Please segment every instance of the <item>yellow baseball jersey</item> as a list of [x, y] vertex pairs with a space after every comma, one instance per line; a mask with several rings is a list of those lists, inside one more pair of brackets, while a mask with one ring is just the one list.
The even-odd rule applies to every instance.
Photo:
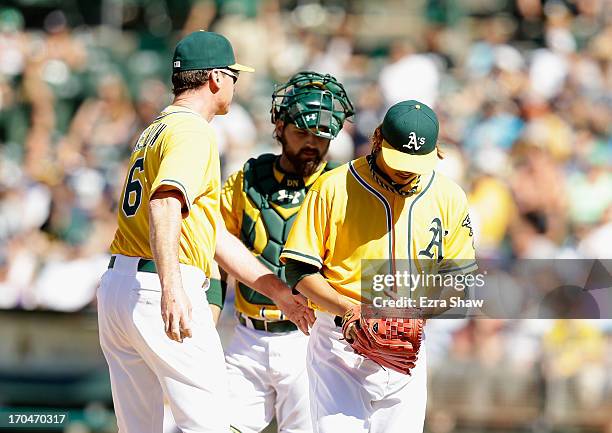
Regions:
[[[421, 176], [416, 193], [406, 198], [381, 188], [373, 178], [366, 158], [362, 157], [320, 177], [310, 190], [298, 214], [281, 255], [282, 260], [291, 259], [317, 266], [330, 285], [338, 292], [357, 301], [361, 301], [361, 276], [362, 260], [386, 260], [394, 268], [397, 260], [403, 260], [416, 268], [407, 270], [414, 273], [429, 272], [470, 272], [476, 269], [475, 252], [472, 240], [473, 233], [470, 225], [466, 195], [460, 187], [448, 178], [436, 172]], [[392, 274], [395, 269], [388, 269]]]
[[198, 267], [208, 275], [215, 252], [217, 222], [219, 213], [220, 179], [220, 163], [214, 130], [200, 114], [183, 107], [169, 106], [141, 134], [132, 152], [118, 212], [118, 228], [111, 246], [111, 253], [146, 258], [153, 258], [149, 240], [149, 218], [148, 209], [149, 201], [154, 192], [160, 188], [177, 190], [183, 195], [186, 205], [183, 209], [179, 253], [179, 262]]
[[[278, 259], [285, 239], [308, 190], [325, 170], [335, 165], [324, 163], [313, 175], [298, 178], [294, 175], [285, 174], [277, 167], [275, 155], [263, 155], [256, 161], [251, 160], [250, 170], [258, 171], [252, 166], [263, 159], [267, 161], [260, 164], [259, 170], [263, 172], [251, 180], [250, 188], [245, 188], [245, 169], [240, 170], [231, 175], [224, 184], [221, 192], [220, 207], [222, 216], [228, 231], [241, 239], [256, 257], [270, 269], [284, 279], [284, 271], [280, 269]], [[250, 317], [269, 320], [278, 320], [283, 319], [281, 312], [271, 300], [236, 281], [235, 294], [235, 306], [236, 310]], [[248, 229], [249, 224], [245, 224], [245, 219], [252, 223], [252, 228]]]

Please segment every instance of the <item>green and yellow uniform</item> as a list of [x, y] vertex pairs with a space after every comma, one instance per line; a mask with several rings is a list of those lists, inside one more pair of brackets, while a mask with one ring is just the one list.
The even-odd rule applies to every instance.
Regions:
[[[279, 155], [265, 154], [257, 158], [250, 159], [241, 170], [230, 176], [222, 188], [221, 197], [221, 214], [229, 232], [240, 238], [259, 260], [284, 280], [284, 266], [280, 261], [280, 254], [299, 209], [309, 189], [322, 174], [338, 165], [325, 161], [313, 175], [305, 177], [284, 173], [278, 163]], [[277, 320], [282, 319], [281, 313], [270, 299], [237, 281], [235, 300], [236, 311], [256, 319]]]
[[219, 209], [220, 179], [220, 163], [214, 130], [201, 115], [187, 108], [169, 105], [141, 134], [131, 156], [118, 211], [118, 228], [111, 246], [111, 253], [153, 259], [149, 238], [149, 221], [148, 204], [152, 195], [160, 188], [175, 189], [183, 195], [185, 204], [181, 229], [179, 252], [179, 262], [197, 267], [210, 276], [210, 267], [214, 257]]
[[324, 175], [313, 185], [298, 214], [281, 256], [282, 260], [290, 259], [316, 266], [329, 284], [338, 292], [356, 301], [361, 301], [361, 260], [388, 260], [392, 268], [397, 260], [408, 258], [415, 268], [409, 270], [415, 273], [439, 271], [468, 273], [476, 268], [475, 257], [466, 196], [462, 189], [450, 179], [435, 171], [422, 175], [414, 193], [409, 196], [401, 196], [381, 187], [375, 180], [366, 158], [362, 157]]

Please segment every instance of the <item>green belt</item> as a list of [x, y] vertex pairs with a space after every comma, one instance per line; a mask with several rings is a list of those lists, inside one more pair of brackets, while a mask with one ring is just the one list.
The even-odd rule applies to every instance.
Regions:
[[237, 315], [239, 323], [243, 326], [247, 327], [247, 319], [252, 323], [254, 329], [267, 332], [274, 333], [278, 333], [294, 331], [298, 330], [297, 326], [288, 320], [278, 321], [268, 321], [264, 320], [256, 319], [249, 317], [245, 318], [243, 315], [238, 313]]
[[[153, 273], [157, 273], [155, 262], [153, 260], [141, 258], [138, 263], [137, 267], [137, 271], [140, 272]], [[112, 269], [114, 266], [116, 260], [116, 256], [112, 256], [108, 265], [108, 269]]]

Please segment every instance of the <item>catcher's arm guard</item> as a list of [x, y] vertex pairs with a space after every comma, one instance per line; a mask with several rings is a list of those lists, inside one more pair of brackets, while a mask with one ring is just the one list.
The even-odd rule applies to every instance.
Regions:
[[372, 360], [380, 365], [394, 370], [404, 374], [411, 374], [411, 370], [415, 367], [423, 335], [424, 319], [384, 318], [373, 318], [367, 319], [361, 316], [361, 305], [355, 305], [344, 314], [342, 330], [344, 337], [356, 353]]

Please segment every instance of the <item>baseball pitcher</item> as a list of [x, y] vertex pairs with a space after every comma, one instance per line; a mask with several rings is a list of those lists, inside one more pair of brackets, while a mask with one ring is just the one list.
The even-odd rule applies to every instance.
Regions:
[[[437, 148], [438, 120], [432, 109], [417, 101], [404, 101], [390, 108], [372, 137], [372, 152], [320, 177], [311, 188], [298, 214], [281, 256], [286, 265], [287, 282], [308, 298], [318, 308], [316, 321], [309, 339], [307, 361], [313, 430], [319, 433], [351, 432], [388, 433], [414, 433], [423, 431], [427, 394], [423, 319], [364, 318], [360, 313], [362, 259], [387, 260], [393, 269], [400, 259], [411, 259], [414, 263], [434, 261], [447, 272], [467, 273], [475, 269], [471, 231], [463, 221], [469, 220], [466, 195], [458, 185], [434, 170], [439, 156]], [[461, 266], [454, 264], [461, 258]]]

